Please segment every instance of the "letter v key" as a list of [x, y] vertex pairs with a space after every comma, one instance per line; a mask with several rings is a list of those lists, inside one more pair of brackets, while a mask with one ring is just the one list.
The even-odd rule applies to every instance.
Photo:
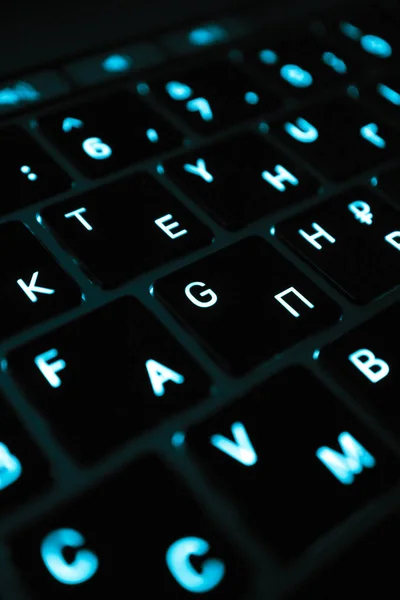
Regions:
[[241, 422], [232, 423], [231, 429], [235, 442], [219, 434], [212, 435], [210, 439], [212, 445], [224, 452], [236, 460], [247, 466], [252, 466], [257, 462], [258, 458], [244, 426]]

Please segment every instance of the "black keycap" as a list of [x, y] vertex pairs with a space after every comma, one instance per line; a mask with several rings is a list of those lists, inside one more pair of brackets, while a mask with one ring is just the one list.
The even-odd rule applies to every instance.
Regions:
[[142, 174], [110, 184], [79, 197], [73, 198], [44, 210], [42, 214], [44, 223], [50, 227], [70, 252], [74, 254], [92, 279], [99, 281], [105, 287], [114, 287], [141, 273], [207, 245], [212, 242], [212, 232], [201, 223], [162, 186], [147, 174]]
[[339, 307], [290, 263], [261, 238], [251, 237], [237, 243], [178, 271], [156, 282], [153, 290], [207, 347], [226, 368], [240, 375], [274, 355], [314, 333], [334, 323], [341, 316]]
[[0, 325], [0, 338], [5, 338], [19, 331], [76, 306], [81, 302], [81, 293], [79, 288], [76, 284], [58, 265], [51, 256], [25, 226], [15, 221], [0, 225], [0, 254], [4, 257], [2, 263], [0, 287], [0, 304], [1, 308]]
[[339, 597], [349, 598], [354, 597], [370, 597], [395, 598], [398, 588], [397, 565], [397, 555], [393, 550], [400, 534], [400, 524], [398, 515], [394, 515], [384, 523], [374, 527], [373, 531], [350, 546], [310, 581], [308, 581], [292, 595], [284, 597], [291, 600], [335, 600]]
[[319, 182], [278, 150], [266, 144], [260, 136], [247, 133], [217, 144], [203, 147], [198, 151], [165, 162], [165, 173], [186, 191], [188, 195], [197, 202], [224, 226], [230, 229], [237, 229], [259, 218], [313, 195], [319, 187]]
[[280, 104], [273, 92], [262, 89], [259, 84], [251, 79], [232, 64], [221, 61], [187, 71], [174, 72], [170, 77], [151, 82], [150, 89], [172, 110], [185, 120], [191, 127], [197, 131], [206, 133], [226, 127], [244, 120], [256, 117], [263, 113], [273, 110]]
[[48, 466], [41, 452], [30, 438], [28, 434], [2, 396], [0, 396], [0, 513], [9, 512], [18, 504], [25, 502], [45, 489], [49, 483], [49, 473]]
[[321, 352], [319, 359], [351, 392], [356, 400], [365, 406], [398, 435], [400, 431], [400, 420], [398, 406], [397, 394], [400, 387], [399, 372], [400, 366], [398, 350], [398, 323], [399, 305], [396, 304], [384, 312], [356, 328], [324, 348]]
[[378, 164], [387, 160], [398, 152], [398, 133], [383, 121], [380, 115], [369, 110], [353, 99], [340, 97], [333, 101], [304, 109], [292, 114], [289, 118], [277, 122], [271, 130], [284, 142], [315, 166], [328, 177], [338, 180], [342, 180], [367, 170]]
[[12, 542], [13, 555], [34, 599], [74, 598], [85, 599], [105, 594], [113, 597], [135, 595], [138, 590], [145, 590], [148, 598], [164, 597], [179, 600], [193, 598], [196, 594], [206, 598], [242, 598], [246, 579], [246, 564], [238, 561], [233, 550], [208, 521], [203, 510], [177, 479], [154, 457], [146, 457], [96, 488], [49, 515], [14, 538]]
[[186, 436], [187, 445], [217, 488], [221, 488], [232, 501], [236, 502], [241, 513], [263, 537], [266, 544], [282, 558], [293, 558], [328, 530], [388, 488], [399, 477], [399, 468], [396, 461], [376, 439], [307, 371], [296, 367], [282, 372], [251, 393], [202, 424], [189, 430]]
[[61, 440], [73, 455], [83, 461], [91, 461], [175, 412], [185, 409], [208, 394], [209, 379], [165, 329], [133, 298], [125, 297], [80, 318], [12, 352], [7, 359], [11, 372], [24, 388], [28, 398], [46, 417]]
[[245, 60], [262, 71], [268, 82], [272, 84], [286, 97], [307, 97], [311, 94], [324, 90], [327, 86], [343, 83], [352, 72], [352, 61], [344, 61], [336, 46], [326, 39], [317, 40], [308, 31], [300, 35], [296, 32], [288, 31], [284, 41], [273, 41], [268, 33], [265, 33], [259, 41], [244, 49]]
[[4, 192], [2, 198], [0, 209], [0, 215], [3, 215], [66, 190], [71, 186], [72, 181], [62, 170], [34, 141], [30, 136], [21, 129], [16, 127], [9, 127], [0, 130], [0, 144], [2, 160], [0, 170]]
[[24, 108], [28, 108], [30, 105], [66, 94], [71, 90], [70, 86], [64, 78], [57, 72], [53, 70], [43, 70], [18, 80], [8, 81], [2, 84], [0, 88], [0, 114], [12, 112]]
[[399, 285], [398, 268], [400, 264], [400, 229], [400, 213], [367, 189], [355, 188], [282, 223], [276, 227], [277, 235], [320, 270], [356, 302], [365, 303]]
[[359, 74], [365, 72], [370, 75], [390, 66], [395, 66], [399, 58], [400, 47], [397, 26], [392, 23], [389, 14], [383, 10], [375, 7], [358, 14], [345, 10], [340, 18], [325, 23], [330, 37], [337, 42], [345, 60], [349, 58], [358, 63]]
[[121, 91], [108, 96], [73, 105], [67, 109], [46, 116], [40, 119], [39, 124], [45, 135], [86, 175], [95, 178], [144, 160], [155, 154], [180, 145], [181, 135], [136, 97], [128, 92]]

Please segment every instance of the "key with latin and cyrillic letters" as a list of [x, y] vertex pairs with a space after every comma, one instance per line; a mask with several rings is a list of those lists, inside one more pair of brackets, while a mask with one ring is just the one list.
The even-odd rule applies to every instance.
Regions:
[[398, 461], [310, 372], [298, 367], [291, 367], [275, 376], [238, 401], [214, 415], [202, 424], [189, 428], [183, 442], [217, 489], [222, 489], [230, 500], [236, 503], [242, 515], [262, 536], [266, 544], [283, 560], [295, 557], [327, 531], [392, 486], [399, 479], [400, 471]]
[[261, 238], [251, 237], [223, 249], [163, 278], [154, 284], [154, 292], [186, 325], [226, 369], [241, 375], [276, 354], [339, 320], [341, 313], [340, 308], [313, 283]]
[[0, 140], [1, 158], [0, 174], [3, 188], [2, 199], [0, 205], [0, 216], [67, 190], [71, 187], [72, 181], [68, 175], [39, 146], [27, 133], [20, 128], [13, 126], [0, 130]]
[[397, 323], [400, 307], [398, 303], [339, 338], [321, 350], [319, 361], [331, 371], [352, 393], [359, 403], [361, 403], [398, 436], [400, 432], [400, 421], [398, 407], [398, 394], [400, 387], [400, 381], [399, 377], [400, 367], [398, 348], [398, 336]]
[[79, 287], [61, 268], [35, 237], [31, 233], [26, 226], [18, 222], [10, 222], [0, 225], [0, 254], [3, 258], [0, 285], [0, 339], [4, 339], [17, 332], [76, 306], [81, 303], [81, 293]]
[[144, 272], [185, 255], [212, 242], [213, 233], [196, 218], [173, 196], [160, 184], [149, 175], [142, 173], [100, 188], [79, 197], [75, 197], [45, 209], [38, 218], [52, 230], [60, 241], [76, 258], [92, 280], [96, 280], [105, 287], [114, 287]]
[[245, 133], [225, 141], [203, 147], [198, 151], [164, 162], [166, 175], [183, 188], [187, 194], [209, 212], [223, 225], [230, 229], [237, 229], [246, 225], [256, 219], [314, 195], [320, 186], [318, 180], [305, 171], [281, 152], [269, 145], [258, 135], [251, 133]]
[[271, 133], [275, 134], [282, 142], [297, 152], [317, 168], [327, 177], [336, 180], [343, 180], [368, 170], [395, 156], [399, 150], [399, 135], [381, 116], [354, 99], [343, 97], [339, 97], [334, 100], [307, 107], [293, 113], [288, 117], [271, 124]]
[[344, 193], [297, 216], [284, 222], [276, 227], [276, 235], [293, 248], [358, 303], [366, 303], [399, 285], [398, 272], [400, 261], [400, 213], [370, 190], [360, 187]]
[[154, 598], [162, 597], [186, 600], [200, 594], [203, 598], [220, 599], [230, 597], [241, 598], [247, 584], [246, 564], [239, 560], [236, 553], [209, 521], [200, 505], [170, 471], [157, 459], [151, 456], [143, 458], [107, 479], [101, 485], [40, 519], [11, 540], [12, 555], [33, 597], [41, 600], [94, 598], [105, 593], [111, 597], [135, 597], [137, 590], [146, 589], [146, 596]]
[[7, 359], [11, 373], [25, 390], [28, 398], [49, 421], [55, 433], [75, 458], [85, 462], [93, 461], [177, 411], [182, 411], [208, 395], [209, 379], [196, 363], [157, 320], [133, 297], [124, 297], [51, 332], [10, 353]]
[[186, 121], [194, 130], [206, 133], [215, 131], [274, 110], [279, 107], [280, 102], [272, 91], [262, 89], [258, 83], [227, 61], [220, 61], [185, 72], [176, 72], [168, 79], [164, 78], [150, 82], [150, 89], [164, 103]]
[[38, 448], [6, 402], [4, 397], [0, 395], [0, 512], [7, 512], [18, 504], [26, 502], [46, 488], [50, 483], [49, 468], [42, 453]]
[[81, 172], [93, 179], [127, 166], [144, 160], [156, 154], [180, 145], [183, 137], [159, 115], [153, 111], [134, 95], [126, 91], [119, 91], [108, 96], [77, 104], [63, 110], [45, 116], [39, 119], [39, 125], [44, 134], [74, 163]]

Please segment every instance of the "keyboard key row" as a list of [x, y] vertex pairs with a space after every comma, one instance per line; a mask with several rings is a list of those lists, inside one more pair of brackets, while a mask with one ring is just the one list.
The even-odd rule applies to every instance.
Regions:
[[205, 516], [203, 506], [191, 496], [175, 477], [155, 457], [147, 457], [121, 472], [114, 475], [96, 488], [41, 519], [12, 539], [13, 556], [33, 598], [43, 600], [76, 598], [85, 599], [106, 593], [112, 596], [134, 595], [136, 589], [146, 590], [151, 597], [164, 596], [181, 600], [192, 598], [194, 594], [201, 594], [210, 598], [242, 597], [246, 584], [246, 567]]

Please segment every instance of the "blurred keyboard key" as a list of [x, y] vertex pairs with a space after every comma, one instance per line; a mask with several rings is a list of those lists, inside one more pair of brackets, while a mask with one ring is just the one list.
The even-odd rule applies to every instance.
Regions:
[[21, 503], [25, 503], [35, 495], [43, 491], [50, 483], [49, 468], [42, 453], [32, 440], [27, 432], [7, 403], [4, 397], [0, 395], [0, 513], [7, 513]]
[[8, 363], [11, 373], [25, 390], [28, 398], [50, 423], [55, 433], [75, 458], [84, 462], [90, 462], [104, 456], [111, 450], [173, 414], [182, 411], [208, 395], [209, 379], [186, 352], [153, 316], [134, 298], [124, 297], [59, 328], [10, 353]]
[[395, 304], [388, 309], [339, 338], [321, 350], [319, 359], [352, 394], [358, 402], [362, 404], [398, 436], [400, 432], [400, 419], [398, 409], [397, 393], [400, 389], [400, 364], [398, 352], [398, 339], [397, 328], [399, 305]]
[[399, 284], [398, 271], [400, 264], [400, 232], [395, 228], [400, 227], [400, 213], [380, 198], [365, 188], [355, 188], [278, 225], [276, 229], [277, 236], [297, 251], [355, 301], [359, 303], [365, 303], [391, 290]]
[[36, 142], [22, 129], [12, 126], [0, 130], [0, 145], [2, 158], [0, 172], [3, 188], [8, 193], [3, 193], [0, 208], [0, 216], [13, 211], [68, 190], [71, 186], [72, 182], [70, 178]]
[[313, 283], [261, 238], [251, 237], [234, 244], [181, 269], [157, 281], [154, 286], [155, 293], [204, 345], [209, 352], [228, 370], [237, 375], [241, 375], [268, 359], [313, 334], [335, 323], [340, 317], [340, 308]]
[[248, 31], [249, 25], [244, 19], [232, 18], [228, 17], [212, 21], [209, 23], [206, 22], [187, 30], [182, 30], [166, 34], [160, 37], [158, 41], [172, 55], [180, 55], [203, 50], [203, 49], [229, 42]]
[[358, 102], [349, 98], [340, 97], [333, 101], [321, 103], [298, 111], [289, 117], [275, 123], [271, 129], [283, 142], [301, 155], [328, 177], [337, 180], [342, 180], [366, 171], [396, 155], [399, 151], [399, 137], [396, 131], [385, 122], [380, 115], [364, 107]]
[[159, 63], [164, 61], [164, 53], [157, 47], [149, 42], [121, 47], [111, 52], [105, 52], [67, 64], [64, 68], [68, 74], [78, 85], [85, 86], [89, 86], [134, 72], [142, 69], [151, 67]]
[[43, 222], [54, 232], [61, 242], [76, 258], [92, 280], [98, 281], [105, 287], [114, 287], [144, 272], [190, 253], [211, 243], [213, 238], [212, 232], [197, 219], [160, 184], [147, 174], [140, 174], [102, 187], [79, 197], [75, 197], [46, 209], [41, 213]]
[[100, 177], [119, 169], [144, 160], [156, 154], [180, 145], [182, 138], [180, 134], [159, 115], [153, 111], [134, 95], [126, 91], [120, 91], [105, 97], [94, 99], [71, 106], [67, 109], [49, 114], [40, 119], [39, 125], [44, 134], [86, 175], [93, 178]]
[[397, 461], [314, 376], [304, 369], [293, 367], [280, 373], [232, 405], [222, 410], [203, 423], [188, 429], [184, 442], [217, 489], [222, 489], [230, 501], [236, 503], [240, 513], [263, 538], [265, 543], [282, 559], [293, 558], [334, 526], [388, 489], [399, 478], [399, 466]]
[[196, 67], [188, 71], [173, 72], [169, 79], [164, 78], [150, 82], [150, 89], [170, 110], [174, 112], [195, 130], [204, 133], [212, 132], [239, 123], [244, 120], [258, 117], [264, 113], [276, 109], [280, 103], [272, 92], [264, 89], [255, 81], [251, 80], [248, 76], [228, 61], [219, 61], [200, 67]]
[[198, 151], [165, 162], [165, 174], [174, 181], [186, 192], [189, 197], [197, 202], [224, 226], [230, 229], [238, 229], [257, 219], [315, 194], [319, 187], [319, 182], [281, 152], [268, 144], [258, 135], [246, 133], [228, 140], [203, 147]]
[[15, 111], [38, 103], [47, 100], [66, 94], [71, 90], [70, 86], [64, 78], [55, 71], [45, 70], [29, 75], [23, 79], [4, 82], [0, 85], [0, 115]]
[[4, 339], [17, 332], [79, 305], [81, 301], [81, 293], [79, 288], [73, 280], [61, 269], [52, 257], [23, 224], [16, 222], [10, 222], [0, 225], [0, 254], [7, 259], [2, 262], [0, 286], [1, 301], [0, 326], [0, 339]]
[[[148, 597], [155, 598], [162, 597], [186, 600], [200, 594], [203, 598], [222, 599], [228, 597], [242, 598], [246, 583], [246, 567], [233, 550], [209, 521], [198, 501], [193, 498], [173, 474], [164, 467], [158, 459], [146, 457], [110, 477], [97, 487], [40, 519], [33, 525], [16, 535], [11, 542], [14, 559], [33, 598], [43, 600], [76, 598], [82, 600], [104, 594], [111, 597], [123, 597], [130, 590], [146, 589]], [[160, 492], [162, 496], [162, 510], [160, 510]]]
[[390, 74], [386, 74], [379, 79], [379, 81], [365, 86], [359, 86], [360, 100], [380, 110], [388, 118], [392, 119], [395, 124], [400, 125], [400, 79], [398, 76]]

